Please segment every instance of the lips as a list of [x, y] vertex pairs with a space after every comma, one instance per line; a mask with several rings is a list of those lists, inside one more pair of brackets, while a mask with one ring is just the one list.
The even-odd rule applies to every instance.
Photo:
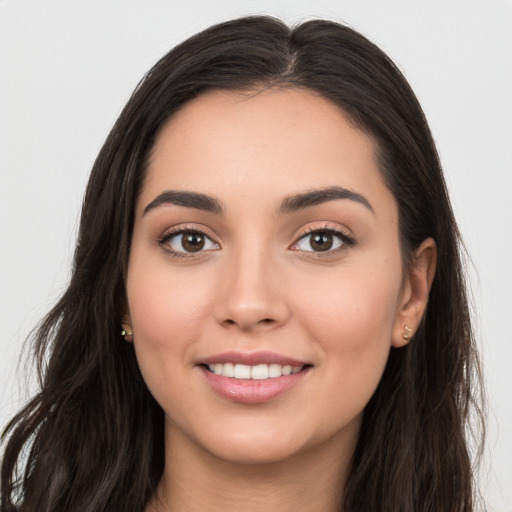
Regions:
[[245, 353], [227, 352], [203, 359], [199, 364], [206, 381], [216, 393], [232, 401], [248, 404], [256, 404], [271, 400], [293, 389], [305, 376], [311, 368], [311, 364], [271, 352]]
[[293, 367], [304, 366], [308, 363], [273, 352], [263, 351], [261, 352], [246, 353], [240, 352], [225, 352], [202, 359], [200, 363], [207, 365], [219, 363], [223, 364], [226, 363], [240, 364], [252, 366], [264, 364], [278, 364], [282, 366], [288, 365]]

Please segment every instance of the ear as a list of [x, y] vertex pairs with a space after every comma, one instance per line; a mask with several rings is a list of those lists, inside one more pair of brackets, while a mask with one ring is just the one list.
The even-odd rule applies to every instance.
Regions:
[[128, 307], [125, 300], [123, 301], [123, 305], [121, 309], [122, 312], [121, 317], [121, 333], [124, 338], [126, 342], [133, 342], [133, 334], [132, 329], [131, 318]]
[[435, 274], [437, 259], [437, 247], [435, 241], [431, 238], [427, 238], [416, 251], [404, 277], [404, 281], [398, 309], [393, 328], [392, 339], [392, 346], [397, 347], [405, 346], [410, 340], [416, 332], [426, 310], [430, 291]]

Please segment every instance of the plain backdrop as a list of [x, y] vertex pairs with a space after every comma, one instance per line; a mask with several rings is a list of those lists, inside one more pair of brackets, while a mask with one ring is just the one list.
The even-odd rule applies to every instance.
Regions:
[[458, 221], [472, 259], [470, 270], [479, 339], [482, 350], [490, 406], [488, 442], [481, 484], [491, 512], [512, 512], [512, 285], [512, 2], [503, 0], [463, 1], [430, 0], [378, 1], [235, 1], [60, 1], [0, 1], [0, 422], [2, 426], [28, 396], [23, 372], [15, 372], [24, 339], [63, 291], [68, 279], [82, 195], [92, 163], [116, 117], [144, 72], [177, 42], [216, 22], [248, 13], [269, 13], [293, 22], [316, 16], [347, 22], [382, 47], [402, 69], [422, 103], [437, 143]]

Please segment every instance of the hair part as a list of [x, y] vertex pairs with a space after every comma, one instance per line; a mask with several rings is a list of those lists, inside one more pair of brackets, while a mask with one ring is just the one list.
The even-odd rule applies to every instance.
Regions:
[[[353, 29], [330, 21], [312, 20], [290, 28], [277, 19], [256, 15], [218, 24], [184, 41], [162, 58], [140, 82], [110, 133], [94, 164], [84, 200], [70, 286], [42, 324], [32, 344], [42, 389], [8, 425], [3, 435], [5, 447], [1, 478], [1, 512], [143, 510], [159, 482], [164, 465], [163, 412], [143, 383], [132, 344], [123, 343], [119, 327], [136, 200], [141, 190], [154, 142], [164, 124], [185, 104], [207, 90], [255, 91], [275, 87], [300, 87], [321, 95], [343, 110], [357, 127], [370, 135], [377, 145], [376, 156], [383, 180], [398, 203], [400, 242], [405, 265], [409, 262], [422, 241], [431, 236], [438, 246], [438, 262], [427, 311], [413, 342], [401, 349], [392, 348], [383, 378], [365, 410], [362, 427], [345, 488], [343, 511], [388, 512], [404, 511], [473, 512], [474, 484], [465, 430], [473, 412], [481, 420], [478, 391], [480, 376], [469, 312], [460, 241], [435, 146], [421, 107], [400, 71], [380, 49]], [[28, 454], [24, 467], [19, 460], [25, 449]]]

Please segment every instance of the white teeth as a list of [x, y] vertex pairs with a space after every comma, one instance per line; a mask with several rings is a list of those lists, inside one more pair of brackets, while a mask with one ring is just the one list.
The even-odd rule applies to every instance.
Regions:
[[270, 378], [275, 378], [298, 373], [304, 368], [301, 366], [293, 367], [289, 365], [269, 364], [271, 365], [263, 364], [252, 366], [240, 364], [226, 363], [216, 363], [208, 365], [209, 370], [217, 375], [239, 379], [243, 379], [264, 380]]
[[260, 364], [262, 365], [252, 366], [251, 369], [251, 378], [254, 379], [261, 380], [268, 379], [269, 375], [269, 372], [268, 365], [264, 364]]
[[282, 374], [282, 369], [281, 365], [277, 364], [271, 364], [269, 365], [268, 366], [268, 377], [271, 378], [280, 377]]
[[225, 363], [223, 366], [223, 367], [222, 375], [225, 377], [234, 377], [234, 365], [231, 363]]
[[239, 364], [235, 364], [234, 369], [234, 377], [238, 379], [250, 379], [251, 377], [251, 367], [247, 365]]

